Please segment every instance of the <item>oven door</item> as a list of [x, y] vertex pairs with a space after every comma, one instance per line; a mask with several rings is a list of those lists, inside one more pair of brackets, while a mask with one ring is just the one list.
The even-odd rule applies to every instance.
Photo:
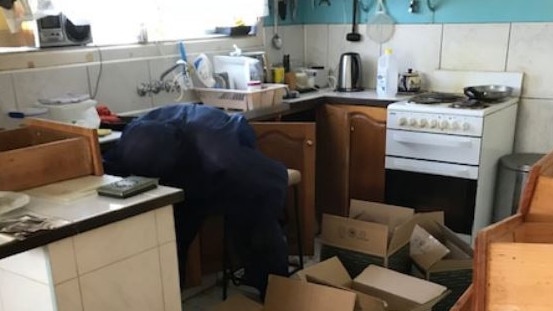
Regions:
[[474, 216], [476, 197], [478, 168], [473, 166], [452, 164], [412, 159], [399, 158], [386, 156], [386, 175], [385, 202], [389, 204], [414, 208], [416, 212], [445, 211], [445, 225], [457, 233], [471, 235]]
[[453, 135], [429, 133], [416, 132], [400, 130], [387, 129], [386, 140], [386, 155], [399, 157], [412, 158], [436, 161], [452, 163], [459, 163], [473, 165], [479, 165], [481, 139], [476, 137], [461, 136]]

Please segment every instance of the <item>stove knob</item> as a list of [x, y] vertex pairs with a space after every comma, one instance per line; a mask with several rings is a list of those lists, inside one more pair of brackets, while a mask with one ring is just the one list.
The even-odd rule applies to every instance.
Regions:
[[452, 125], [452, 129], [454, 130], [458, 130], [460, 127], [458, 122], [453, 122]]
[[444, 120], [440, 123], [440, 129], [444, 130], [447, 129], [448, 129], [449, 125], [448, 121]]
[[421, 128], [425, 128], [427, 126], [428, 122], [426, 119], [421, 119], [420, 122], [420, 126]]
[[436, 128], [438, 124], [437, 120], [434, 120], [434, 119], [430, 121], [430, 128]]
[[463, 126], [463, 131], [468, 131], [471, 127], [469, 123], [468, 122], [464, 122], [462, 126]]
[[411, 118], [409, 121], [409, 125], [413, 127], [417, 127], [418, 123], [416, 119], [415, 118]]
[[399, 126], [403, 126], [407, 124], [407, 119], [404, 117], [400, 117], [402, 118], [399, 118], [398, 122]]

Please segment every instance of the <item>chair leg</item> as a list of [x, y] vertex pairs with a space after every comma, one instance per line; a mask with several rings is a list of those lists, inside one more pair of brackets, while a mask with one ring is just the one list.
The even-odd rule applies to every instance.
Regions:
[[293, 185], [294, 199], [294, 206], [296, 222], [296, 230], [297, 242], [299, 261], [299, 269], [303, 269], [304, 265], [303, 258], [303, 240], [301, 231], [302, 231], [300, 216], [299, 207], [299, 201], [298, 194], [297, 185]]

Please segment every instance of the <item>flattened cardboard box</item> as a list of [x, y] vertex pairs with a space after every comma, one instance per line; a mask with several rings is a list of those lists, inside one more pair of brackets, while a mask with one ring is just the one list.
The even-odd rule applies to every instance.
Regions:
[[419, 243], [411, 243], [411, 247], [410, 256], [414, 264], [414, 275], [420, 274], [422, 278], [445, 286], [451, 290], [451, 294], [435, 306], [435, 310], [449, 310], [465, 291], [472, 282], [473, 262], [473, 251], [470, 245], [461, 239], [452, 231], [441, 223], [429, 220], [423, 220], [417, 224], [448, 249], [449, 253], [444, 256], [440, 245], [428, 243], [423, 247], [417, 247]]
[[265, 300], [265, 305], [262, 306], [242, 296], [232, 297], [215, 307], [214, 311], [317, 311], [353, 311], [355, 303], [356, 295], [349, 291], [282, 277], [278, 276], [270, 275]]
[[451, 292], [444, 286], [375, 265], [371, 265], [353, 280], [352, 287], [356, 290], [377, 297], [386, 301], [388, 305], [388, 310], [393, 311], [424, 311], [429, 310], [437, 303]]
[[443, 212], [433, 213], [415, 214], [413, 209], [373, 202], [355, 200], [351, 200], [349, 218], [324, 214], [322, 225], [322, 242], [321, 259], [326, 259], [336, 255], [339, 257], [351, 276], [358, 275], [368, 264], [376, 264], [404, 273], [408, 273], [411, 267], [407, 245], [414, 226], [420, 219], [425, 218], [435, 219], [443, 223]]
[[299, 271], [295, 274], [295, 277], [301, 280], [342, 289], [354, 292], [357, 296], [355, 306], [356, 311], [386, 311], [386, 302], [381, 299], [377, 298], [355, 290], [352, 287], [352, 279], [338, 258], [339, 257], [333, 257], [329, 259], [303, 269]]

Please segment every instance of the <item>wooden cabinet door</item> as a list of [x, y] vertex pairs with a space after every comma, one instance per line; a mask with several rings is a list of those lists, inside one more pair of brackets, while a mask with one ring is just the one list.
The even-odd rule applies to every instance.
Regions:
[[[271, 158], [281, 162], [290, 169], [295, 169], [301, 172], [302, 178], [299, 190], [300, 218], [301, 218], [304, 250], [304, 255], [313, 255], [314, 251], [315, 219], [315, 147], [316, 138], [315, 135], [315, 124], [311, 122], [250, 122], [257, 134], [257, 146], [264, 154]], [[294, 215], [292, 207], [293, 197], [289, 196], [290, 200], [288, 206], [289, 215]], [[290, 223], [293, 224], [293, 218]]]
[[386, 127], [386, 108], [362, 107], [356, 107], [356, 109], [348, 113], [349, 117], [350, 140], [349, 141], [349, 198], [358, 199], [367, 201], [384, 202], [385, 172], [385, 149]]
[[373, 201], [384, 202], [385, 150], [386, 108], [357, 105], [325, 105], [320, 107], [317, 112], [317, 133], [318, 137], [317, 160], [317, 184], [316, 205], [319, 212], [343, 216], [347, 216], [349, 212], [349, 202], [351, 198]]
[[317, 146], [317, 172], [316, 203], [318, 215], [320, 221], [322, 213], [345, 216], [348, 209], [349, 184], [349, 131], [347, 111], [342, 108], [338, 105], [324, 105], [318, 107], [316, 116], [318, 141]]

